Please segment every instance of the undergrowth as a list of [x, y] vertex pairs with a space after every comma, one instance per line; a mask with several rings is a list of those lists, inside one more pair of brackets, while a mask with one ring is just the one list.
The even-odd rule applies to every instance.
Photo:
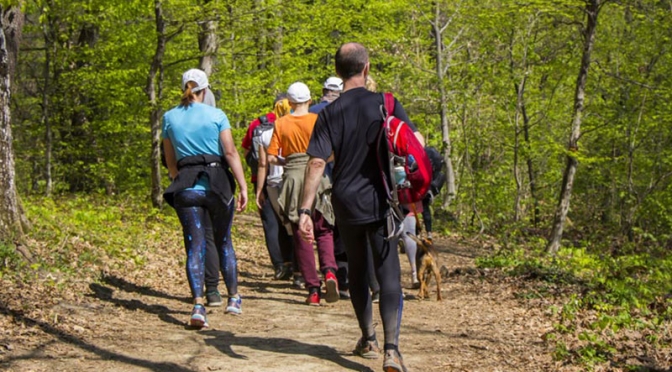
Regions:
[[[534, 288], [535, 296], [555, 296], [563, 305], [550, 308], [554, 321], [554, 331], [545, 336], [546, 340], [554, 343], [556, 360], [580, 364], [591, 370], [600, 363], [608, 362], [613, 366], [630, 370], [640, 370], [641, 366], [630, 365], [627, 361], [631, 354], [644, 353], [669, 348], [671, 341], [669, 328], [672, 317], [672, 256], [663, 251], [650, 250], [618, 256], [606, 253], [609, 249], [589, 245], [561, 249], [555, 257], [545, 255], [542, 244], [525, 246], [519, 245], [514, 248], [503, 249], [490, 256], [477, 259], [477, 265], [484, 268], [497, 268], [514, 277], [531, 281], [532, 285], [524, 286]], [[620, 341], [637, 339], [634, 344]], [[528, 297], [526, 292], [520, 297]]]
[[33, 224], [32, 230], [28, 232], [26, 242], [28, 250], [32, 252], [33, 262], [27, 262], [21, 258], [12, 244], [0, 243], [0, 277], [11, 275], [18, 275], [28, 280], [37, 273], [54, 273], [61, 277], [77, 275], [95, 276], [101, 270], [109, 265], [133, 265], [139, 268], [145, 264], [144, 252], [162, 244], [162, 233], [179, 228], [179, 223], [171, 208], [166, 208], [162, 211], [152, 208], [145, 198], [129, 196], [117, 197], [89, 195], [75, 195], [56, 199], [46, 198], [27, 198], [23, 200], [27, 216]]

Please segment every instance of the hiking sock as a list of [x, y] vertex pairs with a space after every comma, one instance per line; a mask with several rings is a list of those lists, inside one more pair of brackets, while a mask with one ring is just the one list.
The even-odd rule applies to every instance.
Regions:
[[398, 345], [391, 344], [385, 343], [384, 346], [384, 351], [391, 350], [393, 350], [399, 353], [398, 346]]

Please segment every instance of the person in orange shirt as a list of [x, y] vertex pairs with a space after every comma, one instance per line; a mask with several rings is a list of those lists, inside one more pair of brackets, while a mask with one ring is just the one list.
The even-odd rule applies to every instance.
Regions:
[[325, 301], [334, 302], [339, 300], [338, 284], [335, 274], [337, 267], [334, 255], [333, 234], [334, 216], [330, 198], [331, 185], [327, 177], [323, 176], [317, 191], [316, 200], [311, 209], [299, 209], [306, 166], [309, 156], [305, 153], [318, 115], [308, 112], [311, 101], [310, 90], [304, 83], [298, 82], [290, 86], [287, 93], [293, 112], [277, 120], [267, 153], [269, 163], [283, 165], [285, 169], [283, 175], [283, 183], [278, 202], [284, 215], [291, 223], [295, 245], [295, 257], [309, 293], [306, 303], [319, 307], [321, 298], [321, 284], [315, 269], [315, 261], [312, 244], [302, 240], [298, 231], [298, 222], [302, 214], [310, 215], [314, 223], [320, 269], [324, 276], [326, 288]]

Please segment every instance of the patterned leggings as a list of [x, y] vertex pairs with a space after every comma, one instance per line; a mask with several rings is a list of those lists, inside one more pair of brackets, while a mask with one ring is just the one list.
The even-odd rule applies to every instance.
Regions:
[[220, 264], [220, 269], [230, 296], [237, 294], [237, 262], [230, 235], [235, 207], [235, 199], [232, 199], [228, 205], [224, 204], [219, 197], [210, 191], [192, 190], [185, 190], [175, 194], [174, 199], [174, 205], [183, 229], [184, 242], [187, 255], [186, 272], [193, 298], [204, 297], [204, 288], [206, 241], [204, 223], [205, 213], [209, 213], [212, 223], [215, 244], [219, 250]]

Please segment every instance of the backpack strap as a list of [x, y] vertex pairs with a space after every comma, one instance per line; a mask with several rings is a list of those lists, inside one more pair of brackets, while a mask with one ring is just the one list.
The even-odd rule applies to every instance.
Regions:
[[[392, 153], [394, 149], [388, 148], [387, 150], [388, 154], [387, 159], [384, 160], [380, 159], [380, 150], [379, 152], [378, 161], [382, 179], [387, 196], [388, 203], [393, 213], [401, 220], [403, 220], [403, 215], [399, 208], [399, 200], [395, 182], [393, 178], [393, 157]], [[378, 135], [378, 146], [381, 146], [383, 141], [388, 141], [387, 137], [389, 129], [389, 117], [394, 113], [394, 96], [390, 93], [382, 93], [383, 103], [380, 108], [382, 119], [381, 128]], [[387, 169], [391, 178], [389, 183], [384, 171], [385, 167]]]
[[384, 104], [387, 112], [387, 116], [392, 116], [395, 108], [394, 100], [394, 96], [392, 94], [392, 93], [386, 92], [387, 93], [383, 93]]

